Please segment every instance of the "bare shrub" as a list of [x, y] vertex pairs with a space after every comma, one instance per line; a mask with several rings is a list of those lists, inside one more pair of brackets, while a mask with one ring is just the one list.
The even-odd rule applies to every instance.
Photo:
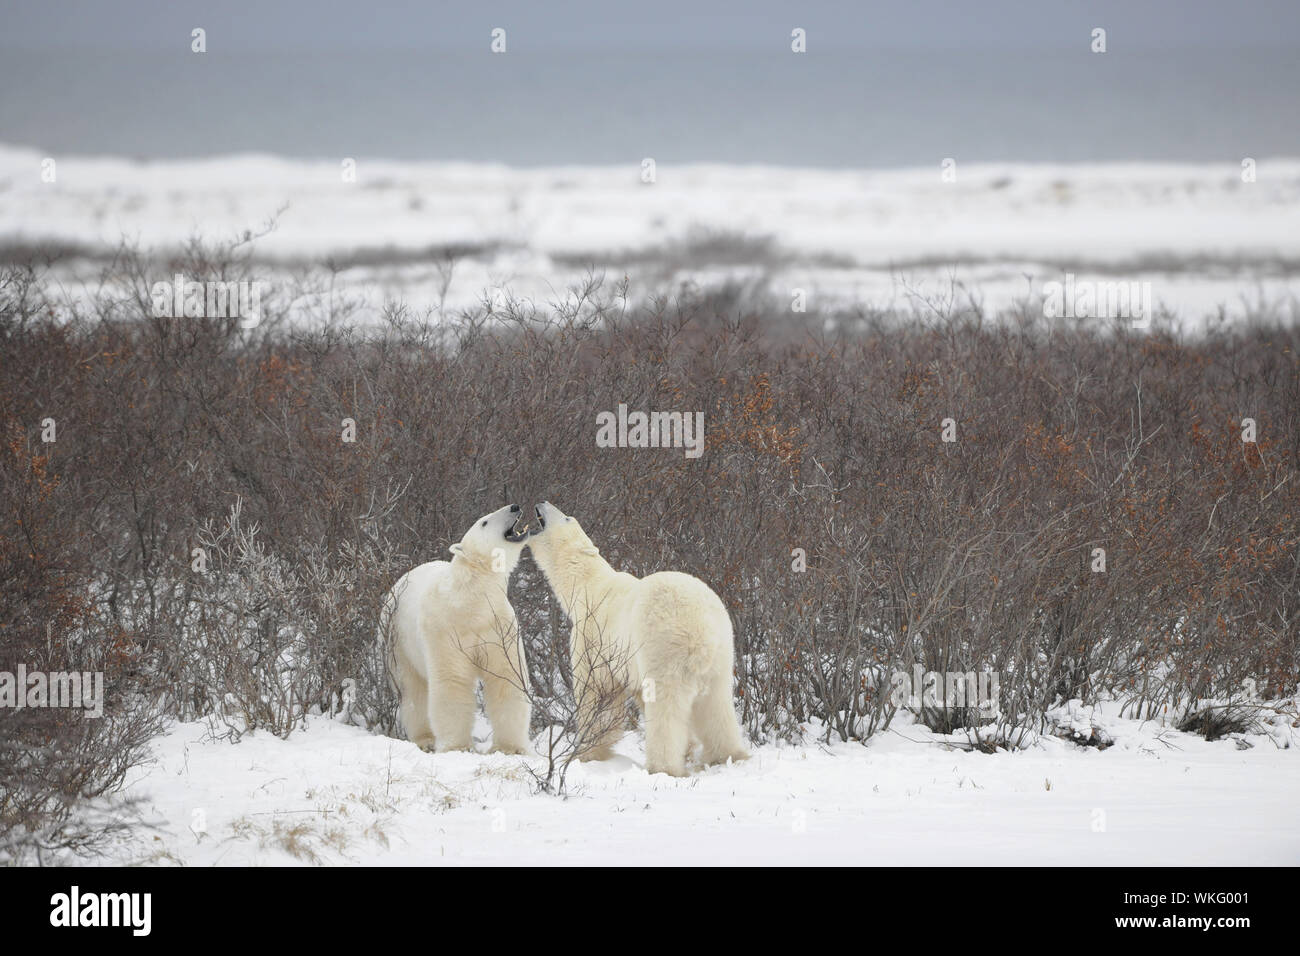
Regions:
[[[510, 671], [494, 675], [522, 690], [530, 698], [533, 747], [544, 762], [540, 767], [528, 762], [527, 770], [539, 792], [558, 795], [567, 794], [568, 773], [574, 761], [587, 758], [609, 746], [628, 725], [628, 683], [629, 661], [609, 648], [609, 642], [597, 640], [590, 643], [575, 657], [568, 627], [538, 628], [532, 641], [522, 641], [518, 630], [503, 626], [497, 627], [497, 640]], [[600, 675], [596, 680], [575, 678], [575, 674]], [[551, 608], [564, 616], [554, 601]], [[525, 649], [521, 655], [515, 648]]]

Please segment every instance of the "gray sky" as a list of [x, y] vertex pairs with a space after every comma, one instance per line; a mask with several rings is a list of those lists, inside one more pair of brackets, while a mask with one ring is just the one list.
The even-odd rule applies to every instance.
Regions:
[[[1243, 156], [1300, 156], [1300, 0], [827, 0], [716, 2], [704, 0], [453, 0], [377, 4], [354, 0], [0, 0], [0, 143], [67, 153], [164, 158], [254, 152], [303, 157], [366, 156], [506, 162], [514, 165], [611, 164], [651, 155], [664, 160], [844, 167], [917, 166], [951, 155], [970, 161], [1237, 161]], [[791, 55], [790, 30], [797, 25], [808, 32], [808, 55]], [[490, 31], [506, 28], [509, 57], [490, 54]], [[207, 55], [190, 53], [190, 31], [207, 30]], [[1107, 54], [1090, 53], [1091, 30], [1107, 29]]]
[[166, 50], [187, 42], [191, 27], [206, 28], [210, 41], [233, 51], [356, 50], [394, 48], [464, 50], [484, 47], [491, 27], [506, 27], [513, 50], [577, 47], [602, 49], [689, 48], [760, 49], [770, 44], [786, 44], [793, 25], [807, 29], [811, 49], [1074, 49], [1095, 25], [1107, 28], [1110, 49], [1237, 49], [1247, 47], [1300, 48], [1300, 3], [1295, 0], [1085, 0], [829, 0], [710, 2], [703, 0], [431, 0], [384, 3], [356, 0], [2, 0], [0, 49], [87, 48]]

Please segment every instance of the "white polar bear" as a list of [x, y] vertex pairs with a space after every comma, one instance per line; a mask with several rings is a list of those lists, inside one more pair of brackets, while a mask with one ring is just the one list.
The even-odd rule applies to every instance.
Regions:
[[687, 752], [693, 741], [700, 743], [702, 760], [709, 764], [748, 758], [733, 705], [733, 634], [731, 620], [720, 598], [700, 579], [680, 572], [658, 572], [641, 579], [613, 570], [575, 520], [546, 501], [535, 509], [537, 520], [527, 544], [573, 624], [569, 645], [581, 725], [598, 728], [581, 755], [584, 759], [607, 759], [621, 729], [619, 721], [593, 719], [592, 707], [620, 708], [629, 696], [636, 696], [646, 719], [646, 771], [684, 777]]
[[531, 706], [526, 690], [526, 667], [513, 609], [507, 597], [508, 577], [518, 562], [527, 533], [518, 505], [511, 505], [480, 518], [458, 544], [451, 545], [452, 560], [428, 562], [409, 571], [391, 590], [385, 602], [386, 633], [391, 635], [390, 668], [401, 699], [399, 714], [405, 736], [424, 749], [440, 752], [471, 749], [477, 682], [483, 681], [485, 708], [493, 730], [493, 752], [527, 753]]

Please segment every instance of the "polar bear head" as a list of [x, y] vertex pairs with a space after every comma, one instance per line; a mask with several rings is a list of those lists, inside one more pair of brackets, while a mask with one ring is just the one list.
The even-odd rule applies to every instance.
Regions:
[[509, 574], [517, 563], [528, 535], [528, 528], [519, 504], [512, 504], [479, 518], [458, 543], [452, 544], [449, 549], [454, 556], [453, 560], [459, 560], [471, 565], [480, 566], [494, 573]]
[[537, 563], [548, 576], [564, 567], [571, 567], [582, 564], [584, 558], [599, 558], [599, 552], [576, 519], [565, 514], [550, 502], [545, 502], [535, 507], [535, 520], [527, 542]]

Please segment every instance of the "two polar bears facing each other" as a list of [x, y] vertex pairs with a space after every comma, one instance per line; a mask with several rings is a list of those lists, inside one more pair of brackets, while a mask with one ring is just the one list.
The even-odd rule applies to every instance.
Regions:
[[607, 759], [623, 729], [622, 706], [629, 697], [636, 698], [645, 719], [647, 772], [685, 776], [687, 751], [696, 744], [706, 765], [748, 758], [732, 700], [733, 635], [730, 617], [718, 596], [698, 578], [678, 572], [658, 572], [641, 579], [611, 568], [576, 520], [547, 502], [535, 508], [536, 526], [520, 535], [516, 505], [484, 517], [461, 541], [451, 562], [432, 562], [410, 572], [390, 593], [395, 633], [394, 674], [402, 698], [401, 719], [407, 737], [429, 750], [469, 749], [476, 681], [481, 679], [496, 751], [525, 752], [530, 706], [520, 678], [527, 672], [505, 589], [525, 542], [572, 622], [570, 654], [578, 707], [577, 728], [583, 743], [582, 759]]

